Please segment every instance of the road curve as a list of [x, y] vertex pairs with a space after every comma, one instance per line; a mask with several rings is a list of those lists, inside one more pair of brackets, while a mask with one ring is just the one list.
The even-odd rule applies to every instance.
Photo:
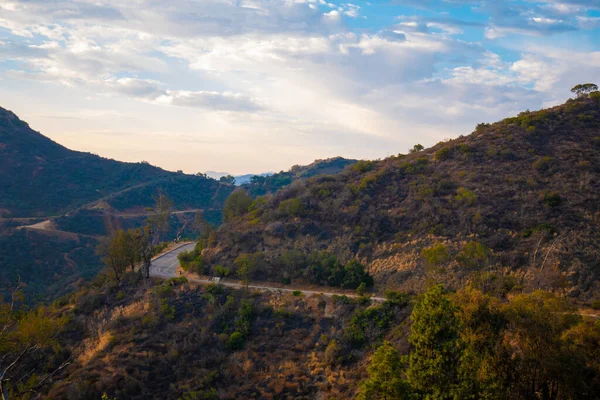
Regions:
[[[182, 251], [189, 251], [194, 248], [195, 243], [186, 244], [162, 255], [153, 260], [150, 269], [150, 276], [167, 279], [179, 276], [177, 269], [179, 266], [179, 261], [177, 257]], [[330, 297], [334, 295], [345, 295], [353, 298], [360, 297], [354, 294], [336, 293], [310, 290], [306, 290], [298, 288], [284, 288], [260, 285], [248, 285], [247, 288], [261, 291], [278, 292], [289, 292], [300, 291], [306, 295], [322, 295]], [[245, 285], [221, 280], [219, 283], [224, 286], [238, 289], [247, 287]], [[207, 284], [214, 283], [209, 280], [193, 278], [188, 278], [189, 281], [201, 284]], [[381, 302], [385, 301], [386, 298], [376, 297], [369, 298], [374, 301]]]

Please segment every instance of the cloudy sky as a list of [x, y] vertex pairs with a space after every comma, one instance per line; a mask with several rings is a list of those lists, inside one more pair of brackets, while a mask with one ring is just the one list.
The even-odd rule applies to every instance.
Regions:
[[405, 151], [415, 143], [428, 145], [472, 131], [477, 122], [492, 122], [528, 108], [536, 109], [565, 101], [573, 84], [590, 81], [600, 82], [600, 0], [373, 0], [369, 1], [289, 0], [0, 0], [0, 106], [14, 111], [32, 127], [68, 147], [126, 161], [145, 160], [168, 169], [190, 171], [220, 170], [235, 173], [275, 171], [327, 157], [379, 158]]

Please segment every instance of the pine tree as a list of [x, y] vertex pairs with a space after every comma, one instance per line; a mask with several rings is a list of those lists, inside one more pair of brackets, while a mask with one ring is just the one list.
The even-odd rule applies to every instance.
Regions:
[[369, 378], [361, 386], [360, 392], [358, 396], [358, 400], [391, 400], [404, 399], [408, 397], [409, 390], [409, 386], [402, 378], [402, 373], [404, 366], [400, 355], [390, 342], [385, 341], [383, 345], [378, 348], [373, 355], [372, 362], [368, 368]]
[[460, 322], [457, 313], [457, 309], [444, 293], [443, 285], [438, 285], [430, 288], [416, 304], [411, 315], [412, 323], [409, 341], [413, 347], [409, 359], [409, 367], [407, 371], [407, 378], [413, 389], [422, 397], [429, 399], [446, 399], [463, 398], [460, 392], [460, 362], [463, 349], [463, 345], [459, 335]]

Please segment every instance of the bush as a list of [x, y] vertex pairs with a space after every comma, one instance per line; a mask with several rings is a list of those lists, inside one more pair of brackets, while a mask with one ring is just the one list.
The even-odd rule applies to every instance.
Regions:
[[368, 288], [374, 285], [373, 278], [365, 271], [364, 266], [354, 260], [350, 261], [347, 265], [343, 266], [334, 255], [324, 252], [310, 254], [308, 262], [309, 266], [306, 272], [310, 281], [318, 284], [351, 289], [356, 289], [363, 281]]
[[206, 292], [214, 296], [219, 296], [223, 294], [224, 294], [224, 288], [222, 285], [214, 284], [210, 284], [206, 286]]
[[437, 161], [443, 161], [449, 159], [451, 156], [451, 149], [447, 147], [445, 147], [441, 149], [434, 154], [434, 159]]
[[397, 291], [390, 290], [385, 293], [386, 302], [397, 306], [404, 306], [408, 304], [410, 299], [410, 295], [409, 294]]
[[591, 305], [592, 309], [596, 310], [600, 310], [600, 300], [597, 300], [593, 302], [592, 303]]
[[228, 268], [224, 267], [221, 265], [217, 265], [213, 267], [213, 270], [214, 274], [220, 277], [226, 277], [230, 275], [231, 274], [231, 270]]
[[303, 215], [306, 208], [304, 204], [300, 198], [292, 198], [294, 199], [289, 199], [281, 202], [278, 207], [279, 211], [286, 213], [289, 217], [300, 217]]
[[533, 168], [539, 171], [545, 171], [549, 169], [550, 165], [553, 160], [553, 158], [548, 156], [543, 156], [545, 157], [538, 158], [533, 164]]
[[242, 348], [244, 344], [244, 336], [241, 332], [237, 331], [236, 331], [229, 336], [227, 343], [228, 348], [234, 351]]
[[547, 206], [552, 208], [560, 206], [562, 203], [562, 199], [560, 195], [558, 193], [554, 192], [549, 192], [544, 195], [544, 202]]
[[462, 204], [470, 205], [474, 203], [477, 199], [477, 195], [471, 191], [463, 187], [461, 187], [457, 189], [456, 194], [454, 198], [457, 203]]
[[160, 300], [160, 310], [162, 314], [167, 320], [167, 321], [171, 321], [175, 320], [175, 307], [169, 304], [167, 300], [167, 299], [164, 298]]
[[293, 296], [299, 297], [303, 295], [302, 291], [298, 290], [295, 290], [292, 292]]
[[351, 168], [356, 172], [361, 173], [365, 173], [373, 169], [374, 164], [372, 161], [360, 160]]
[[440, 265], [445, 263], [449, 261], [450, 257], [446, 246], [440, 243], [434, 246], [428, 248], [424, 248], [421, 253], [422, 257], [424, 257], [428, 265]]

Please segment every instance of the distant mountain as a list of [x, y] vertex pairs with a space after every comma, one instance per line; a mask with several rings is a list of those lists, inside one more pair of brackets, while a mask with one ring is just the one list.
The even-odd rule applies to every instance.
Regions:
[[[431, 148], [376, 161], [361, 161], [338, 174], [317, 176], [286, 187], [252, 206], [251, 212], [222, 226], [213, 245], [202, 253], [206, 265], [234, 266], [233, 261], [241, 254], [259, 254], [261, 261], [259, 275], [276, 280], [300, 279], [310, 273], [307, 264], [316, 251], [329, 251], [344, 263], [357, 260], [365, 265], [379, 286], [408, 291], [420, 291], [427, 282], [440, 281], [455, 288], [470, 284], [503, 294], [512, 290], [544, 288], [588, 300], [600, 294], [600, 103], [597, 95], [536, 112], [525, 112], [494, 124], [480, 124], [472, 135], [440, 143]], [[271, 192], [282, 183], [290, 183], [294, 174], [306, 168], [294, 168], [289, 172], [266, 178], [249, 191]]]
[[111, 206], [119, 210], [152, 205], [152, 197], [159, 189], [172, 198], [177, 207], [211, 208], [220, 207], [232, 188], [205, 177], [169, 172], [145, 163], [126, 163], [100, 157], [92, 154], [69, 150], [35, 131], [10, 111], [0, 108], [0, 185], [2, 192], [0, 199], [0, 215], [5, 217], [32, 216], [41, 216], [61, 214], [89, 203], [106, 198]]
[[244, 185], [250, 183], [252, 179], [254, 176], [263, 177], [268, 177], [274, 175], [274, 173], [272, 172], [266, 172], [268, 173], [255, 174], [251, 174], [239, 175], [235, 176], [235, 184], [238, 186]]
[[253, 174], [233, 175], [227, 172], [206, 171], [205, 175], [211, 178], [218, 180], [222, 177], [229, 176], [234, 176], [235, 180], [235, 185], [240, 186], [249, 183], [254, 176], [266, 177], [270, 176], [274, 174], [273, 172], [262, 173], [258, 174]]

